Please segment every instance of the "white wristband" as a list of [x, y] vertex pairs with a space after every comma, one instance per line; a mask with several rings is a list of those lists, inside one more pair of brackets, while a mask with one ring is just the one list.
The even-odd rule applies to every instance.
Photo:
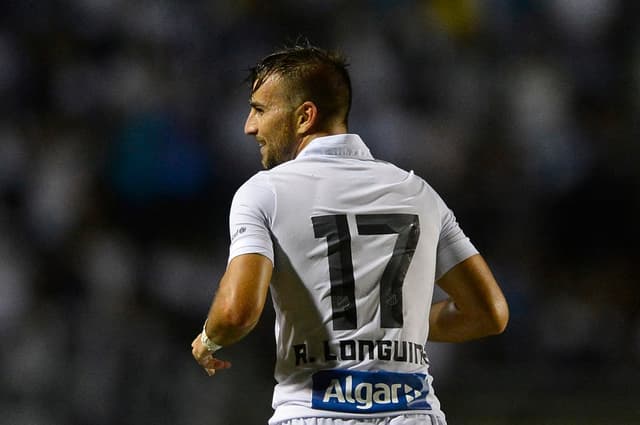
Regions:
[[201, 335], [201, 341], [202, 343], [212, 354], [224, 347], [213, 342], [207, 335], [206, 332], [206, 327], [207, 321], [205, 321]]

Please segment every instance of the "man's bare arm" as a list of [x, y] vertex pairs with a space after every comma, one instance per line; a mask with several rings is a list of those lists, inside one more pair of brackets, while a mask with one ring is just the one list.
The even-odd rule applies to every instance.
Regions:
[[[245, 254], [233, 258], [229, 264], [225, 273], [222, 278], [208, 314], [205, 332], [209, 340], [220, 346], [227, 346], [237, 342], [248, 334], [256, 325], [262, 313], [266, 299], [273, 269], [272, 263], [268, 258], [258, 254]], [[230, 363], [213, 357], [213, 353], [204, 346], [201, 339], [203, 334], [199, 334], [192, 343], [192, 354], [201, 366], [211, 375], [218, 369], [230, 368]]]
[[449, 295], [448, 299], [436, 303], [432, 306], [429, 319], [430, 325], [429, 340], [439, 342], [461, 342], [501, 333], [506, 329], [509, 313], [507, 302], [499, 286], [484, 259], [479, 255], [474, 255], [454, 267], [438, 280], [437, 284]]

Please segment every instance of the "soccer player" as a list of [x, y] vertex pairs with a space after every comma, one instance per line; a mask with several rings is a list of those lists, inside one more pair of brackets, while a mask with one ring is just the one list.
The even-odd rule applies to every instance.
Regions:
[[[218, 350], [242, 339], [258, 323], [269, 289], [276, 313], [277, 359], [271, 425], [446, 424], [445, 417], [433, 388], [425, 346], [426, 340], [460, 342], [503, 332], [508, 320], [508, 303], [486, 263], [460, 228], [451, 210], [423, 179], [392, 164], [374, 159], [359, 135], [347, 133], [347, 120], [351, 103], [350, 79], [343, 56], [307, 44], [294, 46], [266, 56], [252, 70], [250, 108], [244, 131], [258, 142], [265, 171], [257, 173], [236, 191], [230, 210], [231, 245], [228, 263], [202, 331], [192, 343], [192, 355], [210, 375], [232, 364], [218, 358]], [[431, 305], [435, 283], [439, 285], [450, 297]]]

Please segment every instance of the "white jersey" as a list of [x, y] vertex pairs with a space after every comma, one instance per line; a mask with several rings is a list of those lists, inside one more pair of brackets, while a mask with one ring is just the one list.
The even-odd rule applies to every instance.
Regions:
[[304, 417], [330, 417], [389, 416], [402, 413], [427, 413], [444, 418], [432, 387], [425, 347], [429, 326], [428, 320], [435, 280], [455, 265], [478, 252], [459, 227], [452, 213], [433, 189], [422, 179], [389, 163], [375, 160], [359, 136], [350, 133], [314, 139], [295, 159], [253, 176], [237, 191], [232, 204], [230, 216], [231, 247], [229, 260], [241, 254], [259, 253], [273, 260], [274, 268], [270, 290], [276, 312], [275, 332], [277, 348], [272, 424], [288, 419]]

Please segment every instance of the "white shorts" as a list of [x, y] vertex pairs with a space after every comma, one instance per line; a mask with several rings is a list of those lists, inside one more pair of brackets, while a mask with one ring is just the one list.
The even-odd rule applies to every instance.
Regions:
[[405, 414], [397, 416], [376, 418], [359, 419], [348, 419], [316, 417], [310, 418], [302, 418], [287, 420], [279, 423], [278, 425], [446, 425], [445, 420], [435, 416], [423, 414]]

